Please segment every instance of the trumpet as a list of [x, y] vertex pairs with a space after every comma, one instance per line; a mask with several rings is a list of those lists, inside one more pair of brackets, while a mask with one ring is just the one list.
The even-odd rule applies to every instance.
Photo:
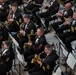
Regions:
[[[41, 10], [47, 7], [46, 5], [46, 2], [40, 9]], [[51, 0], [47, 2], [48, 3], [50, 4], [51, 2]]]
[[66, 21], [68, 21], [71, 23], [72, 22], [72, 18], [68, 18], [68, 20], [67, 18], [65, 22], [58, 26], [60, 27], [66, 24]]
[[37, 55], [36, 53], [34, 57], [31, 61], [31, 63], [36, 63], [38, 60], [41, 61], [40, 55], [43, 53], [44, 53], [44, 51], [42, 52], [41, 53]]

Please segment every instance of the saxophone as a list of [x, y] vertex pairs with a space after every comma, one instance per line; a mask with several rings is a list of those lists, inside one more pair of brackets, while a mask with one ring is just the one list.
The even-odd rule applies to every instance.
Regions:
[[[32, 29], [30, 33], [31, 34], [26, 35], [28, 36], [28, 42], [31, 42], [32, 44], [31, 36], [35, 35]], [[27, 43], [24, 43], [23, 48], [25, 51], [27, 47], [28, 49], [29, 47]]]
[[36, 63], [38, 59], [39, 60], [41, 61], [40, 55], [45, 52], [43, 50], [41, 53], [37, 55], [36, 53], [34, 57], [31, 61], [31, 63]]

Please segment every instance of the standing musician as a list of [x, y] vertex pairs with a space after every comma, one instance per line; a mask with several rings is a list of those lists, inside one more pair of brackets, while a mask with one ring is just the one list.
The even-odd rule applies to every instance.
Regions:
[[52, 45], [46, 44], [48, 45], [45, 45], [44, 51], [46, 55], [47, 56], [43, 59], [39, 60], [37, 60], [37, 65], [28, 71], [29, 73], [29, 75], [52, 75], [52, 71], [53, 71], [56, 64], [56, 59], [57, 61], [58, 57], [56, 53], [53, 49]]
[[[19, 42], [21, 49], [21, 54], [23, 51], [23, 46], [25, 42], [27, 43], [29, 39], [28, 40], [28, 35], [32, 34], [30, 35], [34, 34], [35, 34], [36, 30], [36, 25], [30, 20], [30, 16], [29, 15], [25, 15], [24, 18], [24, 23], [21, 25], [19, 33], [19, 37], [20, 37]], [[21, 35], [22, 36], [20, 36], [20, 35]], [[30, 37], [31, 37], [32, 36], [30, 36]], [[32, 41], [32, 40], [31, 39], [31, 41]]]
[[25, 14], [27, 10], [30, 10], [34, 15], [35, 13], [35, 12], [39, 11], [39, 7], [40, 8], [42, 3], [43, 3], [44, 0], [29, 0], [29, 2], [27, 6], [25, 7], [24, 8]]
[[3, 21], [1, 22], [6, 21], [9, 11], [8, 13], [9, 6], [5, 3], [5, 0], [0, 0], [0, 21]]
[[[33, 42], [28, 42], [28, 45], [30, 48], [24, 51], [24, 57], [26, 62], [27, 61], [27, 65], [25, 66], [25, 70], [28, 70], [31, 67], [31, 64], [30, 63], [31, 63], [31, 61], [28, 63], [28, 60], [27, 60], [29, 58], [29, 59], [32, 59], [34, 57], [35, 54], [38, 54], [41, 53], [44, 50], [44, 46], [47, 44], [46, 39], [44, 35], [44, 29], [43, 28], [39, 28], [37, 29], [36, 36], [35, 40]], [[30, 57], [30, 58], [29, 57]]]
[[71, 42], [75, 40], [76, 40], [76, 12], [73, 13], [72, 21], [71, 22], [67, 21], [67, 24], [71, 27], [69, 28], [70, 30], [65, 32], [59, 35], [61, 36], [59, 36], [61, 39], [65, 44], [69, 53], [70, 52], [72, 51]]
[[[41, 18], [45, 18], [45, 24], [48, 30], [50, 16], [51, 16], [57, 13], [59, 9], [59, 2], [58, 4], [57, 0], [49, 0], [49, 2], [45, 3], [45, 4], [41, 9], [45, 8], [47, 11], [45, 12], [40, 13], [39, 15]], [[41, 24], [40, 21], [39, 24]], [[47, 21], [46, 22], [46, 20], [47, 20]]]
[[[72, 17], [73, 13], [73, 10], [71, 8], [71, 3], [67, 3], [66, 5], [65, 3], [65, 9], [62, 11], [59, 10], [58, 14], [56, 14], [58, 15], [53, 17], [57, 17], [61, 18], [61, 21], [54, 23], [52, 26], [57, 33], [57, 28], [59, 28], [59, 25], [63, 24], [67, 19]], [[62, 27], [66, 28], [63, 26], [62, 26]], [[60, 32], [61, 32], [61, 31], [60, 30]]]
[[[18, 5], [15, 3], [13, 3], [11, 9], [12, 7], [12, 11], [13, 12], [9, 13], [7, 23], [6, 23], [8, 27], [10, 32], [18, 32], [19, 31], [19, 27], [22, 23], [23, 22], [23, 18], [21, 14], [19, 8], [18, 10]], [[4, 37], [7, 41], [8, 37], [7, 36], [8, 32], [6, 28], [4, 30]]]
[[14, 53], [12, 47], [12, 43], [9, 41], [3, 41], [2, 44], [2, 52], [0, 58], [0, 75], [6, 75], [6, 72], [9, 72], [10, 68], [11, 69], [14, 57]]

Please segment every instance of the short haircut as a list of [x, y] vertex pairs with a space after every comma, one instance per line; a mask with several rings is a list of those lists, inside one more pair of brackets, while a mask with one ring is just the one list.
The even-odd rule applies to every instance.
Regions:
[[37, 28], [43, 33], [44, 33], [44, 29], [41, 27]]
[[13, 3], [12, 6], [14, 7], [18, 7], [18, 4], [17, 3]]
[[12, 46], [12, 42], [8, 40], [4, 41], [1, 43], [8, 45], [6, 46], [10, 47]]
[[54, 50], [53, 49], [53, 46], [49, 44], [48, 44], [44, 46], [46, 47], [44, 48], [46, 48], [50, 51]]
[[27, 14], [23, 17], [26, 18], [30, 19], [30, 16]]

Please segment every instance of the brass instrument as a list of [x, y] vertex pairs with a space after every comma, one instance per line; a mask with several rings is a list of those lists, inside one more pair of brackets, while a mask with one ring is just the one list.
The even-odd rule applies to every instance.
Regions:
[[11, 20], [11, 13], [9, 13], [7, 19], [7, 21], [4, 23], [8, 26], [9, 26], [13, 23], [9, 21], [10, 18]]
[[71, 32], [72, 32], [76, 31], [76, 26], [71, 25]]
[[41, 53], [37, 55], [36, 53], [34, 57], [31, 61], [31, 63], [36, 63], [38, 59], [40, 62], [41, 60], [40, 56], [43, 52], [44, 54], [44, 51], [42, 52]]
[[40, 57], [40, 55], [35, 54], [34, 58], [32, 59], [31, 63], [36, 63], [38, 61], [36, 60], [41, 60]]
[[65, 25], [66, 21], [72, 22], [70, 21], [72, 21], [72, 17], [71, 19], [70, 17], [66, 19], [65, 22], [58, 26], [60, 27], [64, 25]]
[[[27, 35], [28, 37], [28, 42], [31, 42], [32, 44], [31, 37], [31, 36], [35, 35], [33, 31], [32, 29], [29, 35]], [[26, 50], [24, 49], [29, 48], [28, 44], [26, 43], [24, 43], [23, 49]]]
[[[18, 31], [17, 37], [20, 39], [23, 35], [19, 32]], [[22, 29], [23, 22], [20, 26], [20, 31], [24, 29]]]
[[[46, 4], [45, 6], [46, 2], [40, 9], [41, 10], [46, 8]], [[50, 5], [51, 0], [46, 3], [49, 3]]]

